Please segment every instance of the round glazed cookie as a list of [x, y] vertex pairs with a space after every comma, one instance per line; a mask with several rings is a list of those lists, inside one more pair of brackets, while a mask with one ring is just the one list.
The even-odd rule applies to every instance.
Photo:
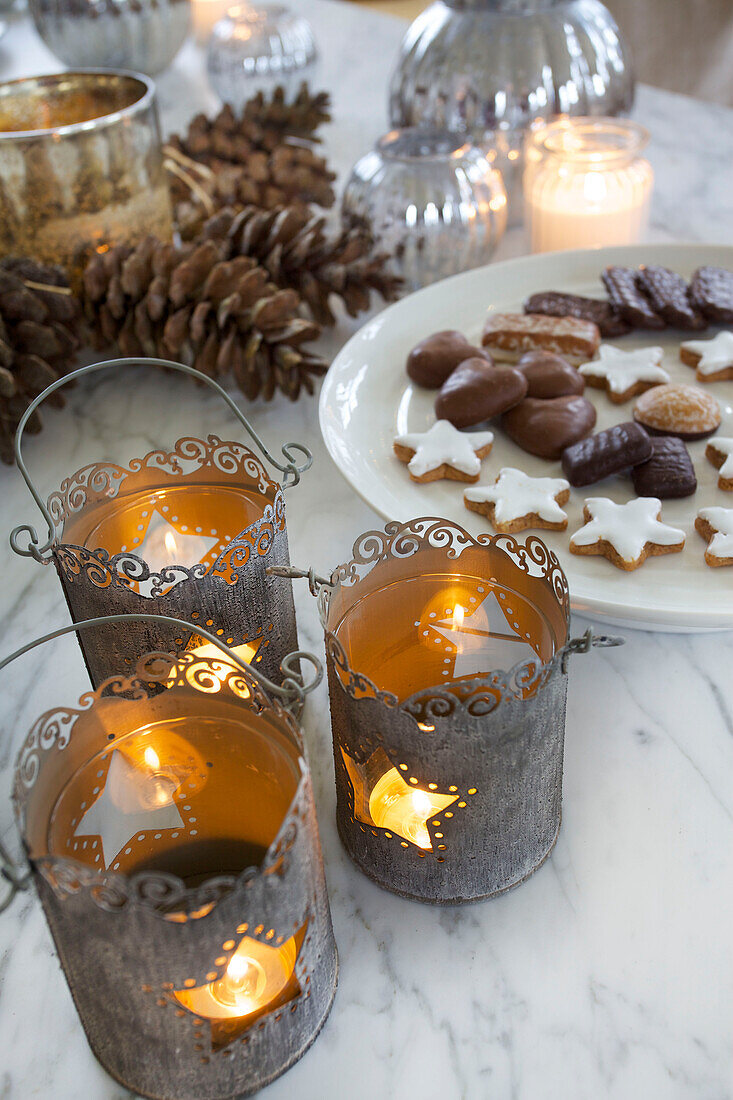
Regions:
[[516, 369], [524, 373], [528, 384], [527, 396], [532, 398], [547, 399], [569, 395], [579, 395], [584, 392], [585, 381], [576, 368], [560, 355], [540, 350], [533, 350], [524, 354], [517, 363]]
[[483, 359], [474, 357], [463, 361], [445, 381], [435, 402], [435, 412], [439, 420], [448, 420], [457, 428], [469, 427], [499, 415], [520, 402], [527, 393], [527, 381], [523, 373], [511, 367], [493, 366]]
[[693, 386], [682, 384], [663, 384], [646, 391], [637, 400], [634, 407], [634, 419], [653, 435], [673, 435], [685, 440], [694, 440], [706, 437], [716, 431], [721, 422], [721, 413], [717, 401], [709, 394]]
[[489, 352], [484, 349], [472, 346], [463, 334], [455, 330], [443, 330], [429, 336], [416, 345], [409, 353], [406, 365], [407, 374], [415, 383], [425, 388], [438, 389], [458, 365], [466, 359], [479, 357], [491, 364], [493, 360]]

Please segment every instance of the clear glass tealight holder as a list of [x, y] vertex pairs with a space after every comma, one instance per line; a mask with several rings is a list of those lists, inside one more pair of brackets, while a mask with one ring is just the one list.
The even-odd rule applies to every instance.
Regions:
[[207, 70], [210, 83], [223, 102], [231, 104], [237, 110], [258, 91], [270, 96], [277, 86], [283, 86], [287, 97], [295, 92], [303, 80], [313, 79], [317, 50], [311, 25], [305, 18], [283, 6], [275, 4], [252, 5], [244, 4], [230, 8], [213, 27], [207, 51]]
[[581, 117], [560, 119], [535, 130], [528, 141], [524, 180], [525, 210], [532, 251], [539, 252], [635, 243], [643, 238], [647, 228], [654, 173], [649, 163], [641, 155], [649, 140], [649, 134], [643, 127], [626, 119]]
[[342, 218], [345, 228], [357, 226], [368, 229], [378, 247], [391, 253], [397, 273], [405, 280], [406, 289], [414, 290], [443, 278], [488, 263], [506, 227], [506, 195], [501, 174], [464, 135], [446, 131], [410, 128], [390, 131], [379, 140], [374, 150], [356, 162], [345, 189], [342, 204]]

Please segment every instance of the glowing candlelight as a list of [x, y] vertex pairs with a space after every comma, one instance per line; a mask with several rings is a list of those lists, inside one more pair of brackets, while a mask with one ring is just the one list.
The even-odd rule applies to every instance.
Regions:
[[445, 795], [408, 786], [396, 768], [392, 768], [378, 780], [369, 797], [369, 811], [374, 824], [391, 831], [424, 850], [432, 850], [432, 842], [427, 826], [428, 819], [455, 802], [458, 795]]

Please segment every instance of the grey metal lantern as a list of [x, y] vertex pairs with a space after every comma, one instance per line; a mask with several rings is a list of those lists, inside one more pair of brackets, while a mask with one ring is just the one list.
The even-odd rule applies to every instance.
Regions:
[[[52, 384], [31, 403], [18, 427], [15, 444], [18, 467], [48, 525], [45, 544], [28, 524], [13, 530], [10, 543], [16, 553], [56, 566], [73, 621], [116, 613], [155, 613], [174, 617], [208, 629], [271, 678], [276, 677], [283, 657], [297, 648], [297, 630], [291, 584], [267, 574], [266, 566], [287, 564], [289, 557], [285, 510], [285, 488], [296, 484], [313, 459], [307, 448], [291, 442], [283, 447], [284, 465], [270, 454], [230, 397], [219, 385], [192, 368], [163, 360], [125, 359], [94, 364], [76, 371]], [[23, 428], [38, 406], [64, 384], [93, 372], [132, 364], [148, 364], [188, 374], [213, 388], [221, 396], [267, 461], [284, 475], [282, 485], [272, 479], [255, 451], [240, 442], [223, 441], [216, 437], [179, 439], [171, 450], [156, 450], [123, 466], [109, 462], [91, 463], [69, 476], [44, 504], [30, 479], [21, 455]], [[94, 686], [133, 663], [142, 652], [190, 648], [200, 654], [210, 653], [197, 630], [132, 619], [124, 632], [105, 624], [80, 636], [80, 645]]]
[[555, 555], [535, 536], [522, 544], [508, 534], [473, 537], [450, 520], [423, 518], [365, 533], [355, 542], [352, 560], [334, 570], [329, 582], [311, 576], [325, 633], [337, 792], [337, 825], [348, 854], [360, 869], [380, 885], [402, 896], [437, 903], [460, 903], [491, 896], [520, 883], [541, 865], [553, 848], [560, 825], [568, 658], [595, 645], [619, 645], [619, 639], [585, 637], [570, 640], [568, 583]]
[[[285, 1071], [313, 1043], [329, 1012], [335, 992], [338, 969], [305, 745], [295, 716], [321, 672], [306, 686], [291, 661], [282, 686], [272, 684], [226, 650], [218, 658], [156, 653], [142, 656], [130, 672], [110, 678], [72, 707], [58, 707], [43, 714], [34, 725], [17, 760], [13, 793], [17, 822], [31, 870], [73, 999], [94, 1054], [114, 1078], [141, 1095], [162, 1100], [214, 1100], [251, 1094]], [[24, 884], [21, 873], [0, 848], [0, 872], [19, 888]], [[93, 621], [68, 627], [26, 647], [22, 651]]]

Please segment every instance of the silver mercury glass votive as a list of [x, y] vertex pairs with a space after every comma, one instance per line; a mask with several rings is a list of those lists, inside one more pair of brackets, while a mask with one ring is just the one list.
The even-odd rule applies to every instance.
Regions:
[[436, 0], [417, 17], [404, 36], [390, 89], [390, 121], [393, 126], [444, 127], [469, 134], [501, 170], [509, 198], [509, 217], [514, 224], [522, 215], [521, 183], [525, 137], [534, 120], [546, 120], [560, 115], [612, 115], [628, 113], [633, 103], [634, 78], [628, 49], [610, 12], [599, 0]]
[[72, 67], [98, 67], [124, 69], [154, 75], [167, 67], [181, 48], [189, 29], [191, 13], [190, 0], [29, 0], [29, 9], [39, 34], [49, 49], [66, 65]]
[[374, 150], [356, 162], [345, 188], [342, 203], [343, 226], [367, 228], [379, 246], [392, 254], [397, 273], [404, 279], [407, 289], [414, 290], [448, 276], [488, 263], [505, 230], [506, 220], [506, 196], [500, 172], [490, 166], [483, 153], [462, 135], [443, 131], [412, 129], [390, 131], [379, 140]]

